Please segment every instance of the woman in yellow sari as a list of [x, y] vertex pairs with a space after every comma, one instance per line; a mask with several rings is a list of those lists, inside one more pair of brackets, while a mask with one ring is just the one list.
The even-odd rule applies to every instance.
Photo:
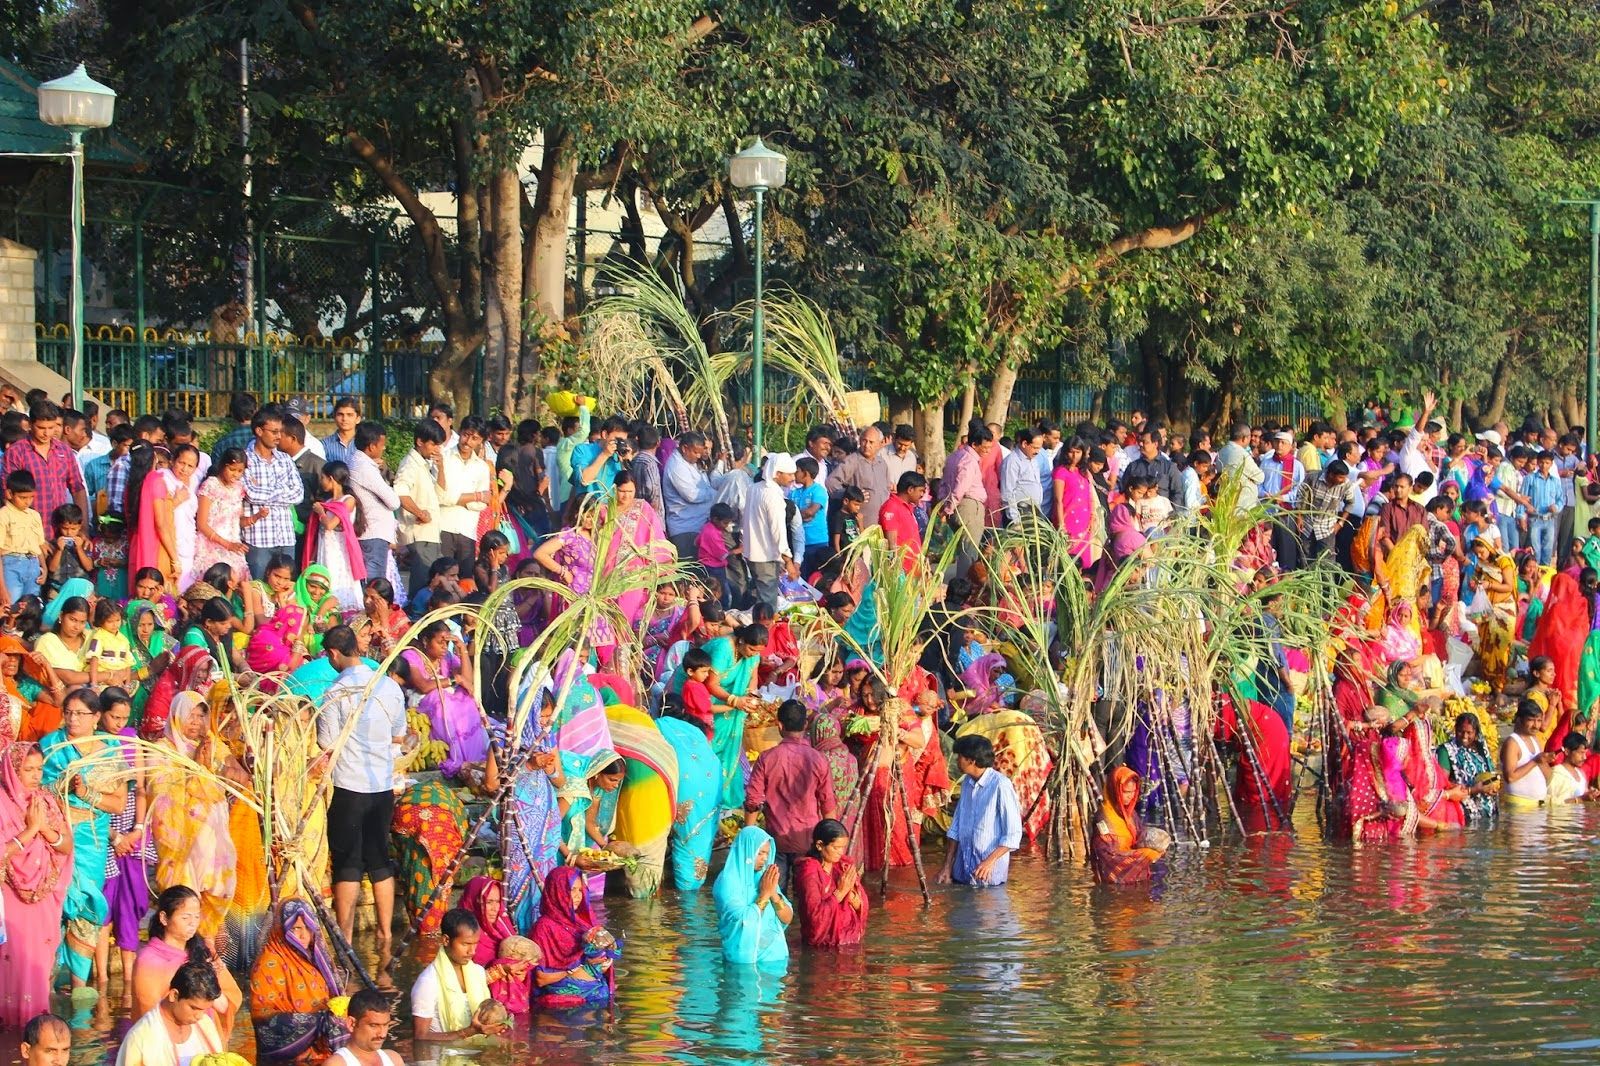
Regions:
[[198, 693], [182, 692], [175, 695], [162, 744], [208, 772], [200, 774], [174, 760], [159, 760], [150, 778], [151, 802], [149, 811], [157, 853], [155, 886], [159, 892], [182, 884], [199, 893], [201, 905], [200, 933], [213, 948], [235, 895], [237, 854], [230, 832], [229, 793], [219, 778], [224, 774], [236, 781], [249, 781], [222, 741], [211, 729], [209, 707]]
[[1408, 529], [1394, 545], [1386, 558], [1379, 556], [1376, 560], [1375, 584], [1380, 594], [1372, 597], [1372, 613], [1368, 619], [1368, 629], [1379, 629], [1386, 623], [1400, 623], [1420, 641], [1421, 633], [1417, 600], [1432, 571], [1426, 559], [1426, 527], [1419, 524]]
[[1488, 538], [1480, 537], [1473, 542], [1473, 550], [1478, 562], [1478, 582], [1491, 608], [1488, 613], [1478, 616], [1476, 649], [1482, 673], [1488, 682], [1493, 697], [1498, 698], [1504, 689], [1510, 664], [1517, 607], [1517, 575], [1515, 561]]

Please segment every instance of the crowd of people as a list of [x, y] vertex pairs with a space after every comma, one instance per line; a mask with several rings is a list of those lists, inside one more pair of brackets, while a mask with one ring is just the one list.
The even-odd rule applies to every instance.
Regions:
[[[1052, 749], [1002, 636], [966, 610], [996, 599], [994, 530], [1048, 526], [1092, 592], [1125, 566], [1159, 565], [1161, 541], [1220, 513], [1252, 523], [1234, 567], [1241, 590], [1261, 595], [1269, 655], [1219, 699], [1217, 739], [1242, 751], [1232, 799], [1250, 829], [1287, 828], [1292, 748], [1307, 746], [1311, 657], [1331, 653], [1339, 731], [1326, 740], [1346, 830], [1361, 843], [1488, 822], [1499, 809], [1594, 797], [1598, 761], [1587, 758], [1600, 691], [1600, 469], [1579, 440], [1534, 424], [1445, 433], [1432, 398], [1393, 425], [1234, 426], [1220, 448], [1135, 416], [1076, 427], [969, 425], [939, 471], [924, 467], [911, 426], [813, 427], [801, 451], [753, 458], [742, 445], [591, 412], [587, 398], [567, 396], [557, 425], [466, 417], [434, 404], [395, 457], [387, 428], [342, 397], [320, 439], [302, 407], [234, 396], [229, 428], [203, 453], [187, 418], [65, 409], [38, 394], [0, 416], [5, 504], [0, 510], [0, 899], [0, 1022], [48, 1045], [52, 992], [120, 983], [129, 1030], [119, 1063], [187, 1062], [225, 1049], [246, 1006], [260, 1056], [281, 1061], [379, 1062], [392, 1007], [387, 950], [405, 922], [438, 947], [406, 1000], [416, 1042], [491, 1040], [524, 1012], [609, 1004], [624, 944], [592, 903], [610, 882], [636, 896], [712, 886], [722, 950], [729, 962], [782, 969], [791, 948], [854, 945], [866, 936], [869, 873], [920, 864], [923, 841], [945, 840], [937, 880], [1002, 886], [1014, 853], [1040, 838], [1050, 817]], [[248, 796], [256, 760], [228, 696], [244, 686], [301, 697], [323, 753], [302, 768], [329, 796], [308, 875], [282, 884]], [[1103, 772], [1103, 806], [1083, 831], [1101, 881], [1146, 880], [1178, 831], [1146, 728]], [[908, 576], [930, 562], [923, 545], [954, 538], [956, 550], [915, 671], [890, 681], [877, 657], [872, 570], [851, 547], [875, 527]], [[1306, 566], [1342, 569], [1351, 593], [1327, 647], [1296, 647], [1274, 628], [1274, 582]], [[617, 587], [613, 614], [530, 670], [521, 652], [593, 589]], [[345, 951], [368, 911], [381, 961], [370, 990], [346, 1000], [356, 959]], [[450, 882], [471, 850], [492, 860], [456, 897]], [[417, 769], [422, 739], [439, 746], [438, 773]], [[1497, 744], [1500, 708], [1514, 711], [1511, 732]]]

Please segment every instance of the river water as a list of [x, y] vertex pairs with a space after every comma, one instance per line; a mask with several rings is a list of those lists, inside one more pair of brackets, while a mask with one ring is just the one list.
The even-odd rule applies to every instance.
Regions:
[[[1133, 889], [1095, 886], [1086, 870], [1019, 856], [1005, 889], [934, 888], [933, 906], [924, 908], [910, 870], [895, 876], [885, 902], [871, 879], [873, 910], [866, 947], [837, 953], [795, 949], [786, 976], [759, 975], [721, 963], [709, 889], [692, 898], [606, 899], [606, 921], [627, 938], [614, 1010], [577, 1019], [540, 1016], [508, 1046], [477, 1058], [488, 1066], [524, 1063], [979, 1062], [1143, 1063], [1342, 1062], [1474, 1063], [1516, 1061], [1591, 1063], [1600, 1058], [1600, 946], [1593, 935], [1594, 848], [1600, 810], [1575, 809], [1513, 816], [1494, 829], [1362, 850], [1319, 840], [1316, 826], [1303, 816], [1300, 833], [1177, 852], [1162, 883]], [[81, 1033], [75, 1063], [113, 1061], [109, 1037]]]

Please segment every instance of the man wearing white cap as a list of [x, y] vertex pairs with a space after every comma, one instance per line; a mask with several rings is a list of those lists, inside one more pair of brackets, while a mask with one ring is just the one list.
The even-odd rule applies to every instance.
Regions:
[[773, 453], [768, 456], [763, 466], [763, 478], [751, 489], [742, 517], [743, 551], [750, 573], [754, 599], [777, 609], [779, 573], [787, 570], [792, 578], [798, 574], [792, 554], [786, 510], [785, 491], [793, 481], [796, 468], [794, 458], [786, 453]]
[[[1261, 459], [1259, 465], [1262, 472], [1261, 497], [1273, 513], [1290, 504], [1297, 498], [1305, 478], [1304, 468], [1296, 458], [1294, 433], [1280, 430], [1273, 438], [1273, 452]], [[1285, 571], [1299, 569], [1301, 555], [1299, 538], [1295, 529], [1287, 523], [1274, 522], [1271, 528], [1271, 538], [1279, 569]]]

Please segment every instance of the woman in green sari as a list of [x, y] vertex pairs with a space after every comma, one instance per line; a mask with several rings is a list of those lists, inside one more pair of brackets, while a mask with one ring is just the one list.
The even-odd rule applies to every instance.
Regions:
[[332, 576], [327, 567], [319, 563], [308, 565], [294, 584], [294, 600], [304, 609], [308, 623], [307, 645], [309, 654], [315, 656], [321, 653], [322, 634], [341, 622], [340, 603], [332, 591]]
[[712, 695], [713, 727], [712, 746], [720, 764], [722, 785], [721, 809], [742, 809], [744, 804], [746, 771], [743, 765], [745, 728], [748, 711], [756, 705], [755, 689], [758, 669], [769, 639], [765, 625], [752, 624], [735, 629], [731, 635], [710, 641], [702, 647], [711, 658], [712, 674], [708, 687]]
[[155, 605], [146, 600], [136, 599], [129, 602], [124, 613], [123, 635], [127, 638], [135, 663], [134, 679], [136, 683], [130, 694], [132, 712], [131, 725], [136, 728], [142, 720], [144, 708], [154, 684], [170, 661], [172, 649], [170, 637], [163, 627], [160, 612]]

